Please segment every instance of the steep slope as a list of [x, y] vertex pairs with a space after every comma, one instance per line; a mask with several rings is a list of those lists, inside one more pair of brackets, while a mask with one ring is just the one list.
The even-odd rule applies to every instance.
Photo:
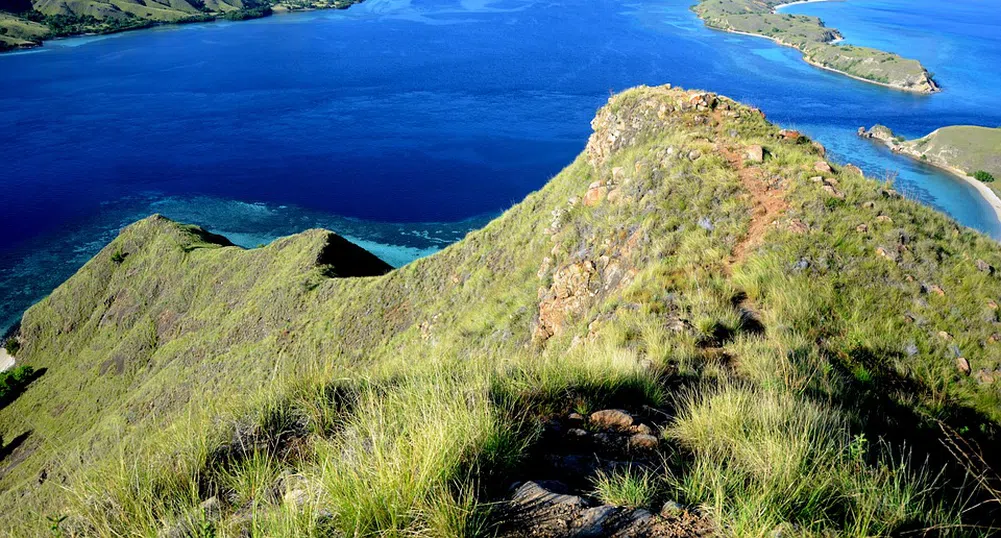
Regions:
[[0, 467], [0, 513], [9, 534], [32, 537], [53, 525], [68, 535], [240, 536], [439, 535], [569, 536], [583, 531], [636, 536], [819, 534], [866, 536], [921, 532], [965, 535], [998, 526], [991, 462], [1001, 412], [1000, 283], [1001, 246], [847, 168], [833, 168], [807, 139], [782, 136], [758, 111], [715, 95], [660, 87], [631, 89], [600, 109], [585, 153], [545, 186], [483, 229], [439, 253], [382, 276], [351, 278], [359, 252], [334, 257], [330, 246], [352, 250], [317, 229], [251, 251], [232, 247], [200, 230], [153, 217], [133, 225], [53, 294], [24, 314], [17, 360], [45, 372], [0, 413], [0, 429], [8, 441]]

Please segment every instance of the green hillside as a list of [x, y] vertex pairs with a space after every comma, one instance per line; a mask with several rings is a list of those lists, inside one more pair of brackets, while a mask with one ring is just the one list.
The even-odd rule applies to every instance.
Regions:
[[819, 145], [782, 136], [758, 111], [712, 94], [659, 87], [633, 89], [613, 98], [598, 112], [586, 150], [542, 189], [450, 248], [393, 271], [331, 233], [315, 229], [247, 251], [217, 236], [155, 216], [132, 225], [61, 287], [23, 316], [16, 359], [38, 373], [0, 412], [0, 534], [16, 536], [239, 536], [988, 536], [999, 527], [996, 466], [1001, 405], [1001, 245], [851, 169], [829, 166]]
[[1001, 179], [1001, 128], [991, 128], [975, 126], [947, 126], [939, 129], [922, 138], [905, 142], [906, 146], [936, 162], [942, 162], [971, 174], [979, 170], [984, 170]]
[[938, 86], [927, 71], [918, 61], [904, 58], [897, 54], [870, 48], [835, 44], [843, 36], [835, 29], [827, 28], [818, 17], [775, 12], [776, 7], [788, 3], [784, 0], [701, 0], [693, 9], [707, 26], [718, 29], [756, 35], [772, 39], [780, 43], [800, 50], [809, 63], [868, 81], [882, 84], [898, 89], [920, 93], [933, 93], [939, 91]]
[[218, 18], [237, 20], [267, 16], [274, 10], [286, 11], [313, 8], [346, 8], [362, 0], [0, 0], [0, 51], [37, 46], [46, 38], [92, 33], [104, 34], [148, 27], [159, 24], [177, 24], [209, 21]]

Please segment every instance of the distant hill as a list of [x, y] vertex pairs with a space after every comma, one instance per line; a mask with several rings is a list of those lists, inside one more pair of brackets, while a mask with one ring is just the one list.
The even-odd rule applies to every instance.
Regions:
[[1001, 245], [847, 167], [832, 166], [817, 143], [768, 123], [761, 112], [712, 93], [643, 87], [613, 97], [596, 115], [585, 151], [546, 185], [481, 230], [433, 255], [394, 271], [328, 231], [311, 230], [253, 249], [241, 249], [203, 230], [154, 216], [133, 224], [58, 289], [26, 312], [11, 350], [35, 374], [0, 411], [0, 534], [16, 536], [538, 536], [968, 536], [1001, 528], [996, 492], [1001, 451]]
[[975, 126], [949, 126], [938, 129], [926, 136], [918, 139], [904, 142], [907, 147], [931, 160], [942, 162], [971, 174], [981, 169], [990, 173], [1001, 179], [1001, 128], [991, 128]]
[[143, 28], [158, 24], [200, 22], [223, 18], [238, 20], [268, 16], [275, 8], [283, 11], [318, 8], [345, 8], [362, 0], [0, 0], [0, 51], [37, 46], [46, 38], [92, 33], [110, 33]]
[[813, 65], [866, 81], [916, 93], [933, 93], [941, 91], [932, 76], [918, 61], [905, 58], [897, 54], [867, 47], [838, 44], [842, 37], [839, 31], [828, 27], [817, 17], [776, 12], [776, 8], [789, 3], [784, 0], [701, 0], [692, 8], [708, 27], [764, 37], [801, 51], [805, 60]]

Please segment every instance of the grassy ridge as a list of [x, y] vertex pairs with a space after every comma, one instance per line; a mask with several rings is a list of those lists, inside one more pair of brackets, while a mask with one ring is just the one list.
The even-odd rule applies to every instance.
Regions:
[[724, 30], [763, 36], [800, 50], [809, 63], [868, 81], [885, 85], [898, 89], [920, 93], [931, 93], [939, 91], [938, 86], [924, 67], [917, 60], [906, 59], [896, 54], [865, 47], [835, 45], [842, 36], [837, 30], [825, 27], [818, 17], [780, 13], [775, 12], [776, 7], [788, 3], [783, 0], [701, 0], [693, 9], [710, 27]]
[[115, 536], [180, 532], [215, 536], [483, 535], [492, 529], [491, 505], [520, 477], [548, 416], [613, 407], [656, 407], [668, 416], [663, 467], [594, 477], [594, 495], [619, 504], [644, 505], [666, 497], [702, 507], [723, 534], [873, 536], [933, 529], [940, 535], [987, 535], [998, 523], [989, 492], [966, 474], [988, 469], [956, 461], [940, 443], [978, 443], [988, 455], [996, 448], [1000, 412], [999, 276], [977, 267], [1001, 265], [1001, 246], [851, 170], [826, 170], [820, 150], [806, 141], [785, 140], [757, 111], [709, 94], [643, 87], [614, 97], [598, 114], [586, 152], [548, 184], [493, 222], [441, 252], [379, 277], [335, 278], [347, 257], [331, 253], [329, 234], [313, 230], [252, 250], [241, 250], [199, 230], [154, 217], [132, 226], [23, 319], [17, 361], [46, 371], [0, 414], [4, 437], [22, 439], [0, 464], [2, 531], [32, 537], [55, 521], [65, 534]]

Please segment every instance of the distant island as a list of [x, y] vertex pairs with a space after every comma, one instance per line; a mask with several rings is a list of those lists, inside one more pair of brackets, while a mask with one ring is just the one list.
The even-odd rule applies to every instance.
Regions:
[[818, 17], [777, 13], [776, 8], [801, 2], [787, 2], [783, 0], [704, 0], [692, 8], [708, 27], [725, 31], [768, 38], [780, 44], [798, 49], [803, 53], [804, 60], [813, 65], [864, 81], [910, 92], [928, 94], [941, 91], [931, 74], [916, 60], [904, 58], [896, 54], [865, 47], [836, 44], [843, 38], [838, 30], [826, 27]]
[[863, 127], [859, 127], [858, 134], [863, 137], [879, 141], [886, 145], [893, 151], [913, 158], [950, 172], [977, 188], [994, 208], [1001, 218], [1001, 186], [994, 178], [1001, 178], [1001, 128], [964, 125], [942, 127], [923, 137], [911, 141], [894, 134], [890, 128], [882, 125], [876, 125], [867, 130]]
[[149, 2], [144, 3], [112, 0], [0, 0], [0, 52], [37, 47], [46, 39], [89, 34], [106, 34], [167, 24], [180, 24], [212, 21], [217, 19], [242, 20], [270, 16], [273, 12], [328, 8], [344, 9], [362, 0], [173, 0], [161, 3]]

